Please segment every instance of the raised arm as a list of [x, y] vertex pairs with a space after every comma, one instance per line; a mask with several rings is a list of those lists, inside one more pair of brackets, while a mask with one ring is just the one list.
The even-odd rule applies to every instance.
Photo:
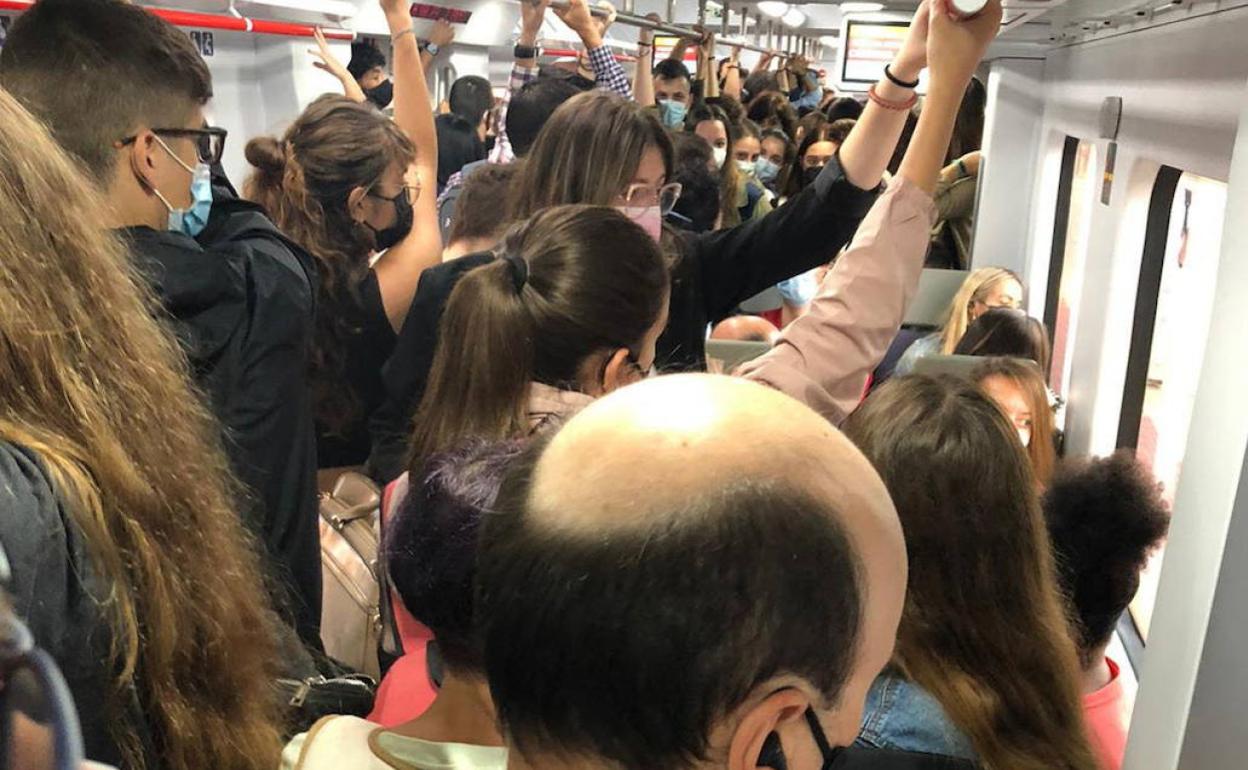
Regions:
[[423, 269], [441, 263], [442, 247], [436, 209], [437, 141], [433, 114], [410, 12], [410, 0], [381, 0], [394, 44], [395, 122], [416, 146], [416, 159], [407, 174], [407, 184], [421, 188], [414, 206], [412, 230], [404, 239], [387, 251], [374, 266], [386, 315], [395, 331], [402, 328]]
[[[633, 87], [634, 99], [641, 106], [650, 107], [655, 105], [655, 97], [653, 76], [654, 58], [653, 31], [644, 27], [638, 29], [638, 52]], [[648, 20], [660, 21], [660, 17], [655, 12], [647, 15]]]
[[439, 19], [435, 24], [429, 35], [428, 41], [431, 46], [425, 46], [420, 49], [420, 59], [422, 67], [425, 71], [429, 70], [436, 55], [446, 49], [454, 40], [454, 28], [446, 19]]
[[585, 48], [599, 88], [609, 90], [627, 99], [633, 98], [632, 88], [622, 67], [604, 41], [606, 31], [614, 20], [616, 13], [615, 8], [608, 2], [601, 2], [598, 6], [607, 10], [608, 15], [601, 19], [592, 15], [586, 0], [569, 0], [566, 9], [553, 9], [556, 15], [579, 36]]
[[722, 95], [731, 97], [739, 102], [742, 98], [742, 89], [741, 70], [739, 62], [740, 52], [740, 47], [733, 47], [729, 61], [726, 69], [724, 82], [721, 89]]
[[703, 98], [714, 98], [720, 95], [719, 81], [715, 53], [715, 37], [713, 33], [705, 33], [699, 48], [699, 63], [700, 77], [704, 82]]
[[[765, 218], [700, 238], [695, 245], [706, 276], [703, 295], [708, 315], [713, 319], [727, 315], [740, 302], [774, 284], [831, 261], [848, 242], [873, 202], [883, 174], [898, 142], [909, 106], [915, 99], [913, 91], [899, 88], [890, 82], [875, 85], [877, 97], [882, 101], [905, 97], [906, 101], [887, 101], [891, 108], [872, 102], [839, 151], [837, 162], [828, 164], [814, 183]], [[929, 9], [926, 1], [918, 10], [906, 41], [889, 70], [915, 80], [926, 62]]]
[[318, 27], [315, 32], [316, 49], [309, 49], [308, 53], [315, 58], [313, 66], [334, 76], [341, 84], [346, 97], [358, 103], [364, 103], [366, 99], [363, 89], [342, 63], [332, 52], [322, 30]]
[[930, 196], [947, 149], [966, 84], [998, 29], [1002, 13], [999, 0], [992, 0], [980, 15], [967, 21], [953, 21], [941, 3], [933, 6], [928, 48], [932, 85], [914, 137], [906, 153], [899, 174], [862, 223], [852, 245], [827, 274], [809, 314], [795, 321], [784, 333], [776, 348], [742, 368], [740, 374], [777, 388], [807, 403], [833, 422], [839, 422], [859, 403], [869, 373], [877, 366], [900, 327], [906, 309], [917, 288], [935, 212]]
[[[909, 110], [916, 100], [914, 89], [900, 87], [886, 76], [872, 87], [875, 98], [870, 99], [853, 130], [840, 149], [840, 159], [847, 178], [854, 184], [864, 189], [876, 187], [880, 182], [901, 136]], [[929, 35], [932, 0], [924, 0], [915, 14], [906, 40], [889, 67], [889, 72], [899, 81], [916, 84], [921, 72], [927, 63], [927, 40]]]

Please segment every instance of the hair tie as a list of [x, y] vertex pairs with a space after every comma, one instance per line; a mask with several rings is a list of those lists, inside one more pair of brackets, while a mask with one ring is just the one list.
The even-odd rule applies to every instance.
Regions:
[[512, 254], [508, 254], [502, 258], [509, 266], [512, 276], [514, 287], [518, 295], [522, 291], [528, 280], [529, 274], [529, 267], [526, 260], [519, 256]]

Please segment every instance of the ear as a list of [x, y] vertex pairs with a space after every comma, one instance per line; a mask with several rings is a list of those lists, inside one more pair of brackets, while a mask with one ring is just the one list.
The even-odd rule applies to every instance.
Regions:
[[779, 734], [791, 769], [802, 766], [793, 761], [797, 753], [795, 749], [804, 748], [809, 741], [803, 742], [799, 737], [798, 728], [805, 728], [804, 714], [811, 705], [809, 697], [797, 688], [790, 687], [771, 694], [750, 708], [741, 718], [729, 742], [727, 770], [755, 770], [759, 765], [760, 756], [769, 735], [774, 732]]
[[604, 395], [634, 382], [637, 378], [636, 368], [629, 360], [629, 353], [627, 349], [622, 348], [614, 351], [607, 360], [601, 385]]
[[132, 144], [121, 147], [122, 152], [129, 152], [129, 161], [131, 168], [136, 176], [147, 189], [153, 189], [157, 186], [154, 182], [156, 168], [154, 154], [163, 151], [155, 140], [155, 136], [151, 131], [141, 130]]
[[348, 214], [353, 221], [357, 223], [363, 223], [367, 218], [364, 203], [367, 193], [366, 189], [362, 187], [355, 187], [350, 192], [347, 199], [347, 208]]

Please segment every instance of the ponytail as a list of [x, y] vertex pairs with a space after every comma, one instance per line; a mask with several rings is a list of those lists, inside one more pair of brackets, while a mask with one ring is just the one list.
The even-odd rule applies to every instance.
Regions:
[[534, 377], [536, 333], [522, 294], [533, 290], [518, 278], [518, 263], [528, 266], [521, 256], [510, 255], [468, 272], [453, 290], [442, 319], [428, 386], [416, 414], [409, 463], [412, 474], [419, 474], [428, 456], [456, 447], [466, 436], [492, 441], [520, 435], [526, 431], [529, 386]]
[[557, 206], [542, 211], [508, 233], [500, 249], [503, 257], [467, 273], [453, 290], [440, 324], [437, 345], [427, 387], [416, 413], [408, 463], [414, 478], [420, 478], [427, 458], [436, 453], [454, 450], [468, 440], [495, 441], [529, 434], [529, 384], [536, 382], [566, 390], [579, 389], [585, 361], [599, 352], [636, 348], [661, 316], [667, 298], [670, 274], [656, 242], [631, 220], [609, 207]]

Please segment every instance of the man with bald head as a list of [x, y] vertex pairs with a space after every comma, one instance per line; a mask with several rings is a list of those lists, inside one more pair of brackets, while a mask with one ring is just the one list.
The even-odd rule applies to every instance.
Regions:
[[[866, 691], [891, 656], [906, 585], [906, 557], [901, 528], [886, 489], [866, 459], [827, 420], [784, 394], [744, 380], [710, 375], [680, 375], [652, 379], [601, 398], [536, 447], [512, 472], [485, 527], [479, 559], [480, 622], [491, 690], [511, 748], [512, 768], [663, 768], [823, 768], [857, 736]], [[866, 763], [870, 767], [920, 766]]]

